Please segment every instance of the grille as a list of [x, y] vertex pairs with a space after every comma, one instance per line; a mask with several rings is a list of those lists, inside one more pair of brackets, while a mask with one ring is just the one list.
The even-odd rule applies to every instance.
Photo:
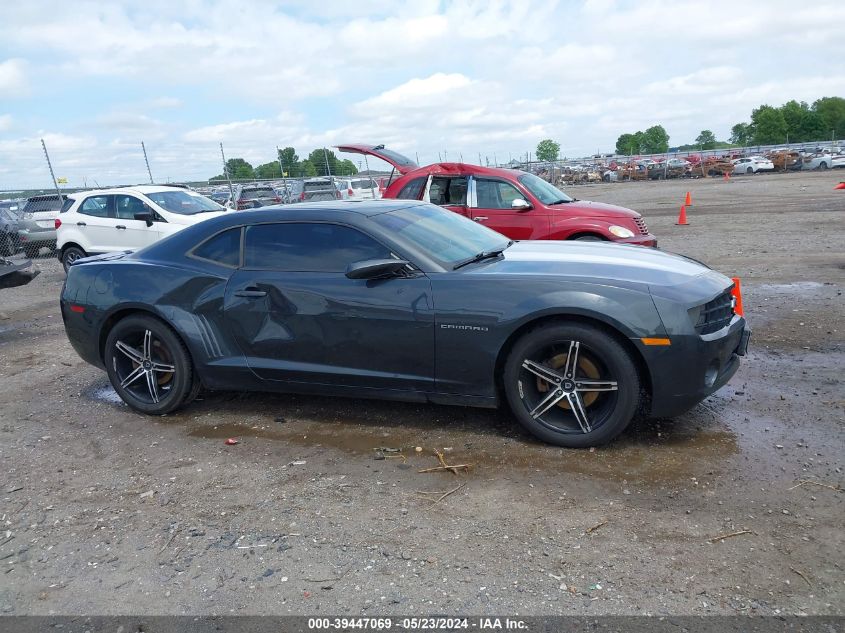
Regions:
[[635, 218], [634, 221], [637, 226], [639, 230], [641, 235], [648, 235], [649, 231], [646, 223], [644, 219], [640, 217], [641, 218]]
[[695, 325], [695, 329], [698, 334], [709, 334], [718, 331], [729, 324], [734, 314], [733, 305], [733, 297], [731, 293], [733, 286], [722, 294], [698, 308], [700, 310], [697, 321]]

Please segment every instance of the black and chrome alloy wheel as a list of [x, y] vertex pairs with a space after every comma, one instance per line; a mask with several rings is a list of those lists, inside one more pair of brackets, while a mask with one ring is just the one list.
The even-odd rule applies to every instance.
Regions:
[[106, 345], [106, 368], [111, 382], [115, 390], [130, 407], [147, 414], [162, 414], [170, 412], [188, 402], [195, 393], [192, 366], [184, 345], [167, 325], [152, 316], [139, 315], [128, 317], [120, 321], [109, 334]]
[[636, 368], [628, 353], [612, 336], [597, 328], [580, 324], [551, 324], [533, 330], [516, 343], [507, 361], [505, 371], [505, 391], [514, 414], [527, 430], [545, 441], [563, 446], [582, 447], [605, 443], [621, 433], [633, 417], [639, 399], [639, 381]]

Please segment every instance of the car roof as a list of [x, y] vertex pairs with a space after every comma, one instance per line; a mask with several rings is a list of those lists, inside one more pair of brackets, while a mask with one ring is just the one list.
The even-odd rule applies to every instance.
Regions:
[[403, 179], [407, 177], [414, 178], [425, 174], [444, 175], [455, 174], [453, 175], [466, 174], [477, 176], [506, 177], [515, 179], [528, 173], [520, 170], [494, 167], [487, 167], [473, 164], [448, 162], [441, 162], [425, 166], [407, 173], [402, 176]]
[[151, 193], [182, 191], [191, 191], [183, 186], [155, 185], [134, 185], [136, 186], [119, 187], [98, 189], [82, 191], [71, 194], [72, 197], [85, 197], [95, 195], [102, 195], [120, 193], [133, 193], [145, 195]]

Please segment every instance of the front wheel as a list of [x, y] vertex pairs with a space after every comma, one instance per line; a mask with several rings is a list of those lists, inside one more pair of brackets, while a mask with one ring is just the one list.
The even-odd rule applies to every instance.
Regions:
[[116, 324], [107, 337], [104, 361], [109, 378], [114, 389], [127, 405], [139, 412], [151, 415], [165, 415], [190, 402], [197, 392], [195, 388], [198, 384], [187, 349], [171, 328], [157, 318], [147, 315], [128, 316]]
[[746, 173], [749, 174], [753, 174], [754, 172], [753, 168], [751, 167], [749, 167], [746, 169]]
[[598, 328], [582, 324], [554, 323], [538, 327], [518, 340], [507, 359], [503, 377], [505, 392], [510, 407], [520, 424], [536, 437], [548, 443], [571, 448], [582, 448], [604, 444], [614, 439], [628, 426], [639, 404], [640, 382], [636, 367], [628, 352], [610, 335]]
[[574, 241], [605, 241], [601, 237], [594, 235], [584, 235], [574, 238]]
[[74, 246], [70, 246], [63, 251], [61, 260], [66, 273], [71, 265], [77, 260], [87, 256], [85, 252], [80, 248]]

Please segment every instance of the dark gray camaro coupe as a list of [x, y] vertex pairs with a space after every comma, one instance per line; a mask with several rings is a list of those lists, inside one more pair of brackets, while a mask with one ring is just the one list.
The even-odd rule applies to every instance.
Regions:
[[199, 223], [134, 254], [113, 254], [79, 260], [70, 269], [60, 302], [68, 339], [83, 359], [105, 369], [115, 390], [132, 409], [149, 414], [165, 414], [189, 403], [201, 389], [283, 391], [495, 407], [504, 398], [523, 427], [545, 441], [564, 446], [582, 447], [605, 443], [621, 433], [638, 409], [655, 416], [678, 415], [726, 383], [736, 371], [750, 334], [744, 319], [733, 312], [732, 281], [697, 262], [651, 249], [602, 243], [510, 242], [501, 235], [452, 212], [424, 203], [401, 201], [317, 203], [233, 213]]

